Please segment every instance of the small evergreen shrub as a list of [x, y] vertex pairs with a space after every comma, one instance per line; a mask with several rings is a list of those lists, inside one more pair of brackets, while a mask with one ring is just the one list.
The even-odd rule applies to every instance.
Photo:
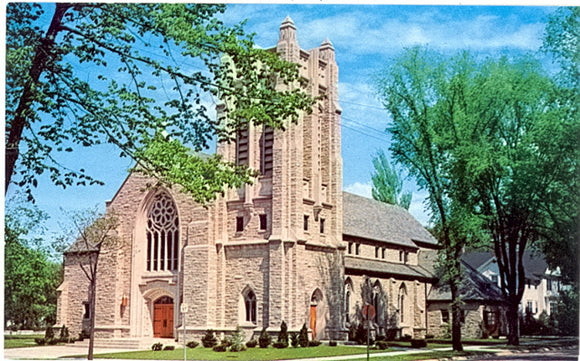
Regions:
[[41, 346], [46, 344], [46, 339], [44, 338], [35, 338], [34, 340], [37, 345]]
[[186, 345], [188, 348], [192, 348], [192, 349], [197, 347], [198, 345], [199, 347], [199, 342], [195, 341], [190, 341], [186, 343]]
[[427, 346], [427, 343], [425, 339], [412, 339], [411, 342], [411, 347], [414, 348], [423, 348]]
[[384, 340], [379, 340], [375, 343], [379, 350], [384, 350], [388, 349], [388, 342]]
[[246, 346], [243, 344], [234, 343], [230, 348], [230, 352], [237, 352], [246, 351]]
[[154, 351], [158, 351], [162, 350], [163, 346], [163, 344], [161, 343], [154, 343], [151, 348]]
[[54, 338], [54, 332], [53, 327], [54, 326], [50, 325], [46, 328], [45, 334], [45, 338], [46, 340], [50, 340]]
[[219, 341], [212, 330], [207, 330], [205, 335], [204, 336], [201, 340], [203, 347], [207, 348], [211, 348], [217, 345], [218, 345]]
[[221, 344], [227, 346], [225, 347], [229, 347], [233, 345], [234, 343], [233, 337], [229, 335], [227, 335], [222, 339]]
[[330, 341], [329, 342], [329, 346], [332, 347], [338, 346], [337, 345], [337, 341], [332, 340]]
[[298, 347], [299, 345], [299, 340], [298, 333], [293, 332], [290, 334], [290, 338], [292, 347]]
[[171, 345], [168, 345], [164, 347], [163, 350], [166, 351], [171, 351], [175, 349], [175, 346]]
[[55, 345], [60, 341], [57, 339], [53, 339], [55, 338], [47, 340], [48, 345]]
[[271, 343], [271, 337], [266, 330], [266, 328], [263, 328], [260, 335], [258, 340], [260, 348], [267, 348]]
[[227, 346], [226, 346], [222, 344], [218, 345], [212, 347], [213, 351], [218, 352], [225, 352], [227, 350]]
[[288, 339], [287, 326], [284, 320], [281, 323], [280, 332], [277, 340], [279, 343], [283, 343], [286, 344], [286, 348], [288, 345]]
[[64, 325], [63, 325], [60, 330], [59, 339], [63, 340], [63, 342], [67, 342], [69, 338], [70, 337], [68, 328]]
[[300, 347], [308, 347], [309, 342], [308, 337], [308, 328], [307, 328], [305, 323], [304, 323], [299, 333], [298, 340]]
[[316, 347], [322, 344], [323, 343], [319, 340], [312, 340], [308, 342], [308, 347]]
[[273, 347], [279, 349], [287, 348], [288, 346], [288, 344], [283, 342], [277, 341], [272, 344]]
[[258, 342], [256, 339], [252, 339], [247, 342], [246, 341], [246, 346], [249, 348], [255, 348], [257, 346]]

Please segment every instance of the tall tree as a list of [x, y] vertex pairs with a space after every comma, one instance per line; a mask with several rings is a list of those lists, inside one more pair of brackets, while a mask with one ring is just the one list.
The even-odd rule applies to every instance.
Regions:
[[[241, 25], [226, 27], [218, 18], [226, 6], [211, 4], [163, 4], [79, 3], [33, 4], [16, 2], [7, 4], [6, 129], [6, 191], [12, 182], [27, 190], [30, 198], [40, 175], [47, 172], [54, 183], [62, 187], [103, 183], [83, 168], [74, 168], [62, 162], [62, 155], [79, 148], [111, 143], [118, 147], [121, 156], [134, 158], [138, 170], [166, 184], [179, 184], [199, 202], [211, 200], [226, 186], [236, 187], [251, 181], [254, 171], [225, 162], [217, 154], [204, 160], [195, 153], [206, 149], [211, 139], [232, 140], [237, 131], [251, 123], [283, 128], [288, 122], [297, 120], [301, 111], [310, 110], [314, 100], [298, 87], [298, 66], [279, 59], [276, 54], [255, 47], [251, 36], [245, 35]], [[216, 99], [227, 105], [228, 116], [224, 119], [212, 119], [211, 112]], [[46, 25], [46, 13], [52, 9], [50, 23]]]
[[436, 232], [442, 246], [443, 267], [452, 275], [460, 271], [449, 257], [460, 257], [460, 246], [468, 245], [486, 235], [491, 240], [500, 271], [502, 291], [508, 304], [509, 344], [518, 345], [518, 311], [525, 284], [525, 276], [522, 258], [527, 247], [541, 240], [556, 248], [565, 243], [564, 238], [556, 233], [554, 225], [562, 220], [562, 199], [574, 198], [577, 189], [569, 187], [576, 183], [577, 161], [580, 157], [576, 139], [579, 129], [579, 120], [569, 116], [569, 103], [562, 99], [553, 81], [544, 74], [538, 62], [529, 58], [487, 60], [479, 63], [465, 54], [450, 60], [433, 59], [433, 54], [414, 48], [405, 54], [384, 90], [387, 107], [393, 116], [393, 149], [395, 155], [429, 191], [429, 203], [435, 216]]
[[97, 277], [100, 252], [103, 247], [109, 250], [114, 249], [118, 244], [118, 239], [116, 235], [116, 231], [118, 224], [118, 219], [112, 210], [102, 215], [97, 209], [83, 211], [71, 212], [68, 213], [71, 225], [65, 231], [57, 241], [58, 247], [64, 247], [68, 244], [66, 253], [75, 253], [68, 259], [76, 261], [82, 271], [88, 280], [89, 286], [88, 293], [90, 312], [90, 334], [88, 350], [88, 359], [92, 361], [93, 357], [95, 330], [96, 303]]
[[56, 290], [62, 279], [61, 266], [52, 260], [48, 251], [43, 245], [43, 235], [40, 229], [47, 216], [33, 206], [27, 205], [17, 199], [12, 199], [5, 215], [4, 250], [5, 261], [4, 266], [4, 313], [5, 327], [9, 326], [21, 329], [32, 329], [53, 324], [56, 317]]
[[412, 197], [412, 193], [403, 193], [403, 181], [400, 172], [391, 165], [384, 152], [381, 149], [373, 159], [374, 171], [371, 177], [373, 185], [372, 190], [372, 195], [373, 199], [386, 203], [400, 206], [408, 210], [411, 202]]
[[377, 87], [385, 107], [392, 116], [392, 125], [388, 129], [393, 139], [390, 149], [395, 160], [406, 167], [409, 172], [417, 181], [420, 188], [428, 191], [427, 203], [431, 211], [435, 234], [442, 248], [439, 254], [440, 269], [445, 270], [443, 281], [449, 286], [452, 298], [452, 335], [453, 349], [460, 352], [463, 348], [461, 341], [461, 313], [460, 288], [462, 277], [460, 260], [462, 250], [468, 238], [467, 233], [461, 230], [465, 222], [461, 208], [452, 206], [453, 195], [450, 191], [450, 182], [447, 166], [449, 161], [447, 145], [438, 141], [437, 131], [448, 124], [454, 122], [458, 113], [449, 113], [443, 118], [435, 106], [440, 100], [449, 98], [449, 74], [450, 64], [437, 54], [421, 48], [414, 48], [406, 51], [395, 60], [395, 64], [377, 78]]

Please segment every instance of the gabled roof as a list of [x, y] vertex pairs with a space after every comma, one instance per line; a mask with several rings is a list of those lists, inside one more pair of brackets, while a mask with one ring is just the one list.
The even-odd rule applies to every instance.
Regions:
[[[500, 289], [490, 280], [484, 276], [464, 261], [462, 261], [462, 269], [464, 272], [464, 279], [460, 289], [460, 293], [464, 301], [476, 301], [499, 302], [503, 301], [503, 295]], [[451, 301], [451, 293], [448, 285], [441, 285], [439, 286], [434, 286], [429, 293], [428, 297], [428, 301]]]
[[417, 248], [416, 242], [433, 245], [437, 245], [436, 239], [406, 210], [398, 206], [389, 204], [349, 193], [343, 191], [343, 234], [349, 236], [364, 238], [408, 247]]
[[[523, 263], [526, 276], [527, 279], [536, 280], [543, 278], [546, 273], [548, 266], [543, 255], [534, 253], [528, 250], [524, 252], [523, 259]], [[462, 260], [464, 261], [472, 267], [478, 269], [487, 262], [495, 261], [495, 256], [493, 252], [469, 252], [462, 255]]]

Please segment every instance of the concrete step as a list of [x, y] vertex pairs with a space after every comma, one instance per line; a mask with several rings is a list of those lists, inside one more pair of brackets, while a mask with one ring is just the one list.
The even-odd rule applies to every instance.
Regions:
[[[143, 350], [150, 349], [154, 343], [161, 343], [165, 346], [170, 345], [180, 347], [180, 344], [176, 343], [174, 339], [156, 338], [96, 338], [94, 346], [96, 348], [127, 349]], [[77, 341], [73, 344], [69, 346], [88, 348], [89, 343], [89, 339], [85, 339], [82, 341]]]

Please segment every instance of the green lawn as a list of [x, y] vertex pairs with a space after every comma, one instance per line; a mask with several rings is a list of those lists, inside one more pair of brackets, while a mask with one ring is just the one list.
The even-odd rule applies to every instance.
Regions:
[[[389, 361], [409, 361], [418, 360], [445, 359], [449, 359], [452, 357], [472, 357], [478, 355], [482, 355], [486, 354], [485, 352], [473, 351], [456, 352], [450, 351], [433, 351], [429, 352], [417, 354], [399, 355], [389, 358]], [[360, 358], [349, 360], [350, 361], [366, 361], [366, 355], [364, 358]]]
[[44, 335], [4, 335], [4, 348], [6, 349], [13, 348], [17, 348], [37, 346], [34, 340], [36, 338], [42, 338]]
[[[242, 352], [216, 352], [209, 348], [200, 347], [187, 350], [187, 359], [192, 360], [262, 360], [293, 359], [338, 356], [343, 355], [366, 354], [366, 348], [362, 347], [342, 346], [331, 347], [326, 345], [322, 345], [317, 347], [276, 349], [271, 347], [266, 349], [252, 348]], [[138, 359], [173, 360], [183, 360], [183, 348], [170, 351], [141, 351], [120, 353], [98, 354], [94, 358]], [[383, 352], [387, 352], [390, 350], [371, 350], [370, 353]]]

